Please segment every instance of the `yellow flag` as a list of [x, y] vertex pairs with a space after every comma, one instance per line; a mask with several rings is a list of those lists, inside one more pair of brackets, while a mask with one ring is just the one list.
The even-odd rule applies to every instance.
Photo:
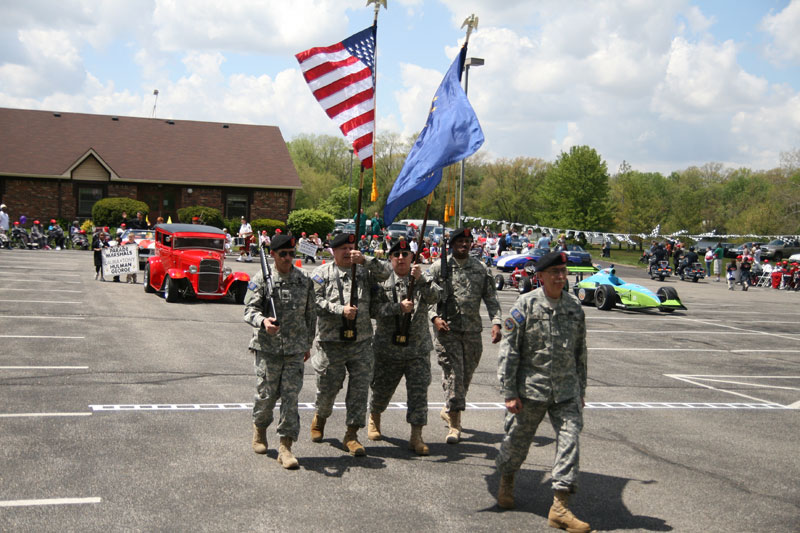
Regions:
[[378, 192], [376, 176], [376, 170], [374, 166], [373, 167], [373, 177], [371, 194], [370, 201], [374, 202], [378, 200]]
[[167, 224], [168, 222], [168, 224], [172, 224], [171, 217], [172, 216], [168, 216]]
[[149, 215], [150, 214], [146, 215], [146, 222], [149, 227], [151, 224], [149, 220]]

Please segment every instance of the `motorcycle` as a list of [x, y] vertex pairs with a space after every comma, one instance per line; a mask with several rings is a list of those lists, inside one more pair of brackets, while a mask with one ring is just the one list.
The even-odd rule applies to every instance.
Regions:
[[32, 248], [31, 240], [29, 235], [27, 231], [23, 228], [18, 226], [14, 226], [11, 231], [11, 236], [9, 244], [11, 248], [16, 247], [22, 249], [28, 249]]
[[680, 280], [690, 280], [697, 283], [700, 280], [705, 278], [706, 273], [701, 263], [697, 262], [690, 264], [684, 262], [680, 264], [679, 272]]
[[661, 281], [664, 281], [665, 278], [672, 275], [672, 270], [667, 260], [662, 260], [660, 261], [655, 261], [651, 262], [648, 269], [648, 273], [653, 280], [657, 278]]
[[59, 226], [54, 226], [53, 228], [48, 230], [47, 237], [47, 241], [48, 245], [52, 248], [59, 249], [66, 247], [65, 242], [65, 237], [63, 229]]
[[70, 240], [72, 248], [79, 248], [83, 250], [88, 250], [90, 245], [89, 241], [85, 233], [86, 232], [74, 232]]

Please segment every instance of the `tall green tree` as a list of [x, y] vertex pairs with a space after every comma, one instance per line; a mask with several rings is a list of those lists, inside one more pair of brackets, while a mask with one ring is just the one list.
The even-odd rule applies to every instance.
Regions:
[[665, 177], [658, 173], [645, 173], [632, 170], [627, 164], [623, 163], [618, 174], [611, 179], [610, 186], [614, 219], [614, 227], [617, 231], [634, 234], [648, 233], [658, 225], [663, 224], [669, 211], [669, 203], [667, 199], [668, 184]]
[[480, 215], [492, 219], [534, 224], [539, 222], [538, 217], [538, 190], [543, 181], [549, 166], [546, 162], [540, 159], [519, 157], [511, 160], [501, 159], [483, 166], [483, 179], [477, 196], [480, 200], [479, 207]]
[[609, 177], [606, 163], [594, 149], [584, 145], [571, 147], [568, 153], [562, 152], [546, 174], [539, 191], [542, 201], [541, 224], [558, 227], [605, 231], [610, 228], [612, 220], [609, 202]]

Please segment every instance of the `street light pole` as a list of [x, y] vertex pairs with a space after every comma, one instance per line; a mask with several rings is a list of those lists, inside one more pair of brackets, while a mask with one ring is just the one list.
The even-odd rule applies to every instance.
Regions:
[[[465, 160], [462, 158], [460, 170], [459, 195], [459, 203], [458, 210], [457, 227], [461, 227], [463, 220], [463, 196], [465, 168]], [[470, 57], [465, 60], [465, 83], [464, 87], [465, 95], [468, 95], [468, 85], [469, 69], [471, 65], [475, 67], [484, 65], [484, 59], [480, 58]]]
[[349, 168], [350, 181], [348, 193], [348, 213], [351, 213], [351, 206], [352, 186], [352, 182], [353, 178], [352, 173], [353, 163], [353, 159], [354, 149], [349, 150], [351, 156], [350, 159], [350, 170]]

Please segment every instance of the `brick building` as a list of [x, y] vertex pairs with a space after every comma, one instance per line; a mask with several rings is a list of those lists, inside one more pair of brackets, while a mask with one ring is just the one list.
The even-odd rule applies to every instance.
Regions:
[[149, 218], [153, 222], [159, 215], [177, 221], [178, 208], [200, 205], [219, 209], [227, 219], [244, 216], [248, 219], [271, 218], [285, 221], [294, 204], [295, 192], [301, 184], [279, 129], [273, 126], [246, 125], [0, 108], [0, 202], [7, 204], [12, 221], [23, 214], [32, 219], [62, 218], [67, 220], [91, 218], [91, 207], [97, 200], [109, 197], [127, 197], [145, 202], [150, 208]]

